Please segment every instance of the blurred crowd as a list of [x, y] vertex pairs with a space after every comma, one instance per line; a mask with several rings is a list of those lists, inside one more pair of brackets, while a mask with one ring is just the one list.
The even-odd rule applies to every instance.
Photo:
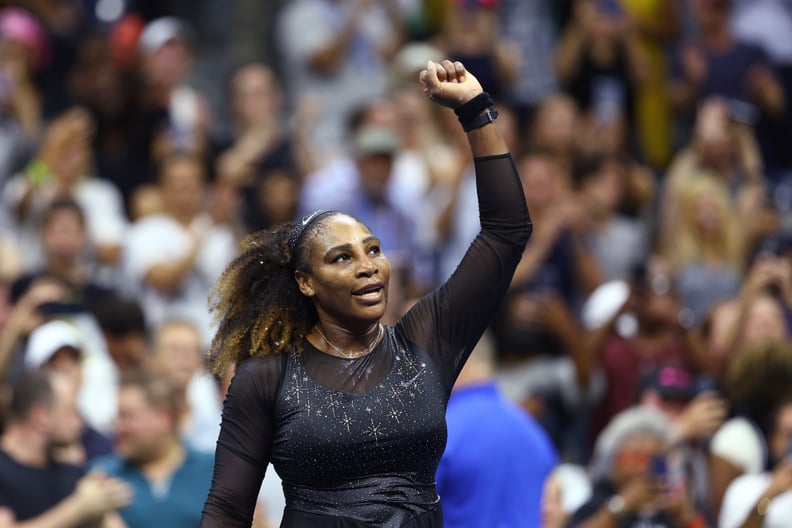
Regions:
[[[428, 60], [460, 59], [495, 99], [532, 215], [534, 230], [506, 300], [490, 325], [497, 381], [502, 392], [540, 424], [559, 459], [543, 479], [541, 527], [606, 526], [609, 514], [627, 526], [789, 526], [792, 511], [792, 269], [792, 0], [425, 0], [0, 0], [0, 527], [47, 514], [69, 527], [102, 518], [106, 526], [196, 526], [209, 483], [224, 391], [233, 372], [217, 380], [203, 368], [214, 325], [206, 297], [245, 236], [320, 208], [342, 210], [359, 218], [379, 236], [393, 267], [387, 323], [393, 323], [415, 299], [447, 279], [479, 229], [472, 158], [454, 114], [427, 101], [416, 79]], [[259, 525], [277, 524], [280, 506], [264, 482]]]

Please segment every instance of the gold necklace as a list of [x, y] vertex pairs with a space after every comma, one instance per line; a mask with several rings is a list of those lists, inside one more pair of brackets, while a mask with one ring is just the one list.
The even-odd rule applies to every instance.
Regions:
[[359, 353], [351, 354], [347, 352], [330, 342], [328, 338], [322, 332], [318, 324], [314, 328], [324, 343], [337, 352], [341, 357], [348, 358], [358, 358], [370, 354], [383, 335], [384, 331], [384, 326], [380, 323], [378, 326], [378, 333], [367, 347], [365, 353], [361, 354]]

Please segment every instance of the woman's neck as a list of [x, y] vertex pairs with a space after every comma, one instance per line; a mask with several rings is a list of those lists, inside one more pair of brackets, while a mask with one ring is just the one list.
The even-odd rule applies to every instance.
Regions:
[[319, 349], [329, 354], [344, 357], [361, 357], [370, 353], [379, 341], [384, 333], [384, 327], [378, 321], [359, 331], [351, 330], [337, 324], [319, 321], [309, 334], [311, 343]]

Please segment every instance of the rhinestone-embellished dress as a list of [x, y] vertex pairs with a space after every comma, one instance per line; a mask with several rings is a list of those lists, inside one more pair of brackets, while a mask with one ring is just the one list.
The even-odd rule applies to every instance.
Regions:
[[252, 358], [240, 364], [225, 401], [222, 426], [217, 448], [215, 473], [201, 524], [202, 528], [249, 526], [264, 470], [271, 464], [282, 480], [287, 505], [280, 527], [379, 527], [442, 528], [442, 512], [433, 477], [446, 443], [445, 409], [456, 377], [507, 290], [530, 231], [530, 221], [517, 174], [510, 155], [476, 159], [476, 167], [482, 229], [452, 277], [444, 285], [419, 301], [394, 327], [388, 327], [381, 342], [365, 357], [348, 359], [325, 354], [305, 340], [303, 352]]

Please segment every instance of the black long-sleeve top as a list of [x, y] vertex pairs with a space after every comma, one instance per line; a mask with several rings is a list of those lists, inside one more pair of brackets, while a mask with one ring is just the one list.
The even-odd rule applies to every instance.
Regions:
[[215, 472], [201, 523], [202, 528], [250, 526], [259, 488], [268, 464], [272, 464], [283, 482], [286, 504], [282, 526], [331, 526], [434, 527], [442, 524], [434, 476], [446, 442], [445, 408], [454, 383], [462, 367], [504, 297], [532, 228], [518, 175], [510, 154], [475, 159], [481, 230], [453, 275], [439, 288], [422, 299], [391, 328], [372, 352], [362, 358], [348, 359], [325, 354], [305, 340], [303, 352], [250, 358], [240, 365], [228, 391], [216, 453]]

